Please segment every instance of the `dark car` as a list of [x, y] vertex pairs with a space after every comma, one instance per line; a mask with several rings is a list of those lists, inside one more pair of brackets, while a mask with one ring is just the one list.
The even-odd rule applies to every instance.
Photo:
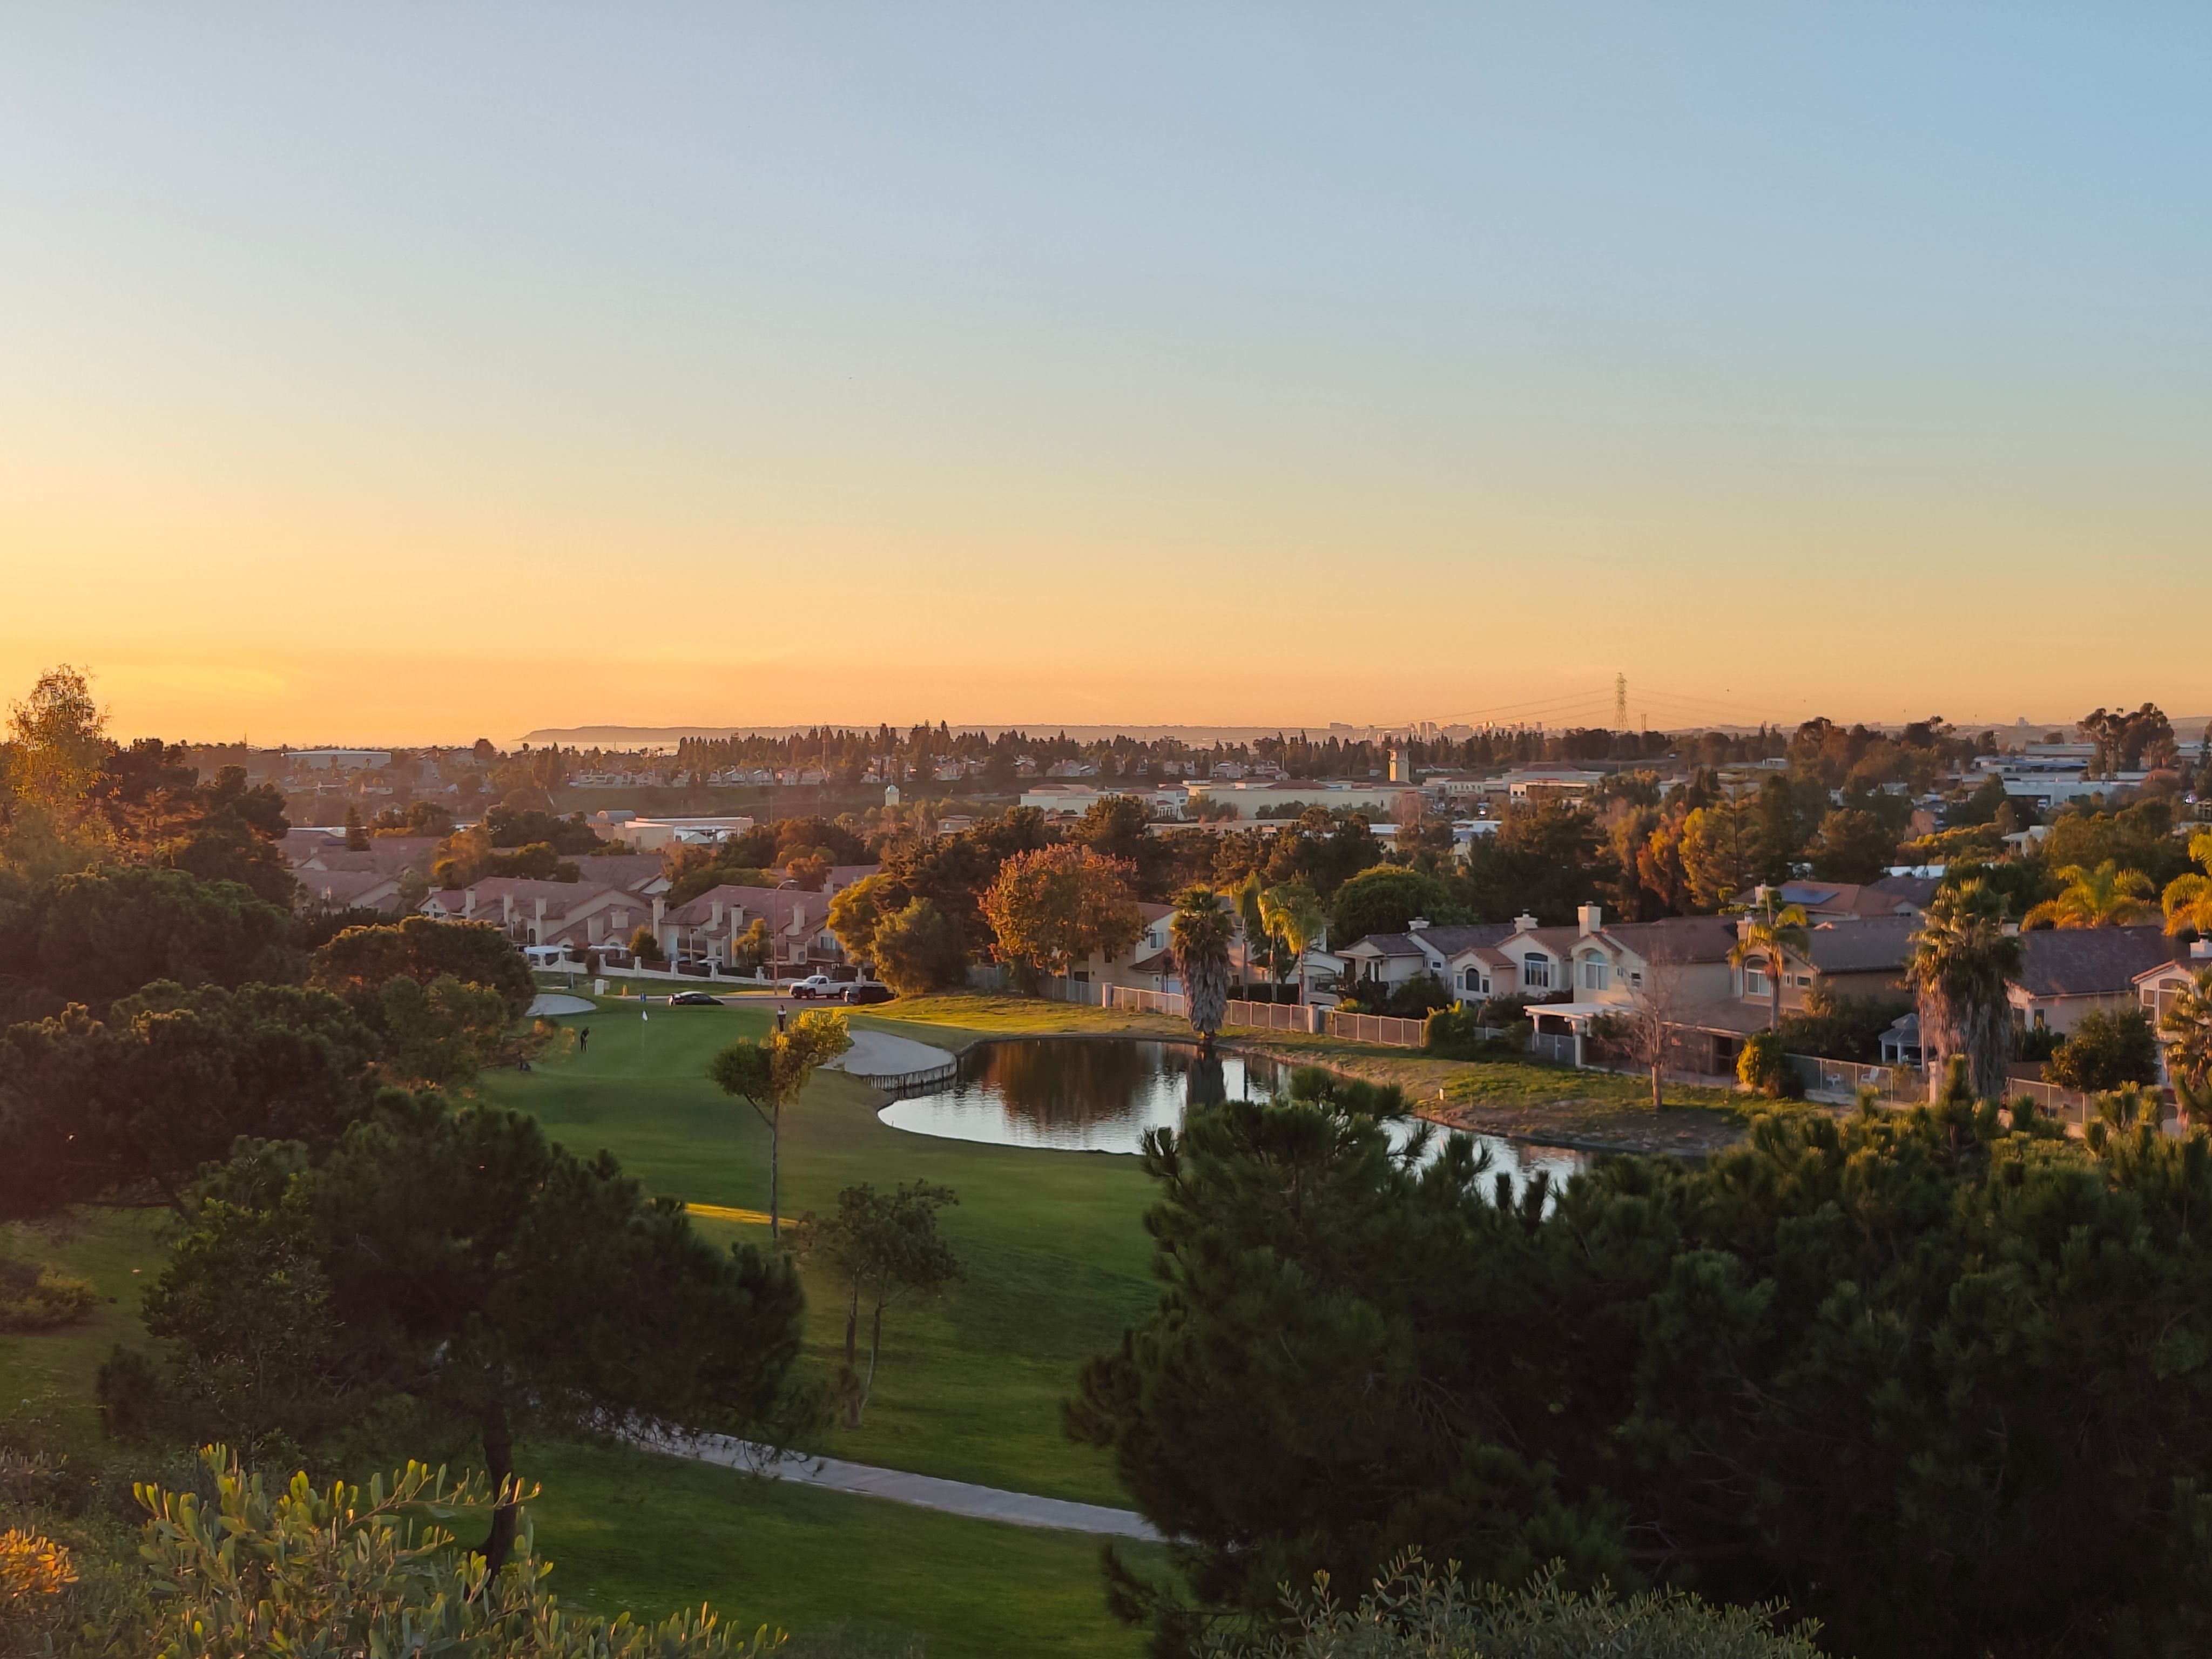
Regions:
[[886, 1002], [894, 1000], [895, 993], [887, 986], [878, 983], [857, 983], [846, 987], [841, 999], [848, 1005], [860, 1005]]
[[719, 998], [708, 993], [702, 991], [686, 991], [670, 995], [669, 1001], [671, 1006], [723, 1006]]

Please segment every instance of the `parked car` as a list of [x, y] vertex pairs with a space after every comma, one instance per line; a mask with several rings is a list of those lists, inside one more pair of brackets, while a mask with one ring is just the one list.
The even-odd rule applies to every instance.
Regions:
[[842, 996], [845, 986], [827, 974], [816, 974], [797, 981], [790, 987], [788, 994], [795, 999], [806, 1000], [817, 998], [834, 999]]
[[885, 1002], [894, 1000], [896, 994], [889, 986], [875, 982], [859, 982], [844, 987], [842, 998], [848, 1005], [862, 1005]]
[[720, 999], [707, 992], [692, 990], [672, 994], [668, 1000], [671, 1006], [723, 1006]]

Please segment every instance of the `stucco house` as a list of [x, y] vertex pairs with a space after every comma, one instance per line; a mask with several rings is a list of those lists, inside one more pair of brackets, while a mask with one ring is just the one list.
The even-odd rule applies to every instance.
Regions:
[[2165, 968], [2187, 960], [2189, 949], [2155, 924], [2135, 927], [2044, 929], [2022, 933], [2023, 966], [2008, 987], [2014, 1028], [2048, 1028], [2061, 1034], [2070, 1033], [2084, 1014], [2096, 1008], [2111, 1009], [2142, 1000], [2142, 981]]

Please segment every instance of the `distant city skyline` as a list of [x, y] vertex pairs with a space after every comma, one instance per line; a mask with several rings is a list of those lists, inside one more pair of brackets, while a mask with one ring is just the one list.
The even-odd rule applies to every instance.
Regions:
[[1616, 673], [1630, 679], [1632, 723], [2070, 720], [2101, 703], [2212, 710], [2212, 12], [2121, 5], [2070, 11], [1877, 4], [1825, 11], [1620, 3], [1528, 9], [854, 7], [13, 8], [0, 33], [0, 697], [61, 660], [88, 668], [120, 731], [214, 740], [422, 743], [589, 724], [853, 723], [1304, 725], [1483, 716], [1606, 724]]

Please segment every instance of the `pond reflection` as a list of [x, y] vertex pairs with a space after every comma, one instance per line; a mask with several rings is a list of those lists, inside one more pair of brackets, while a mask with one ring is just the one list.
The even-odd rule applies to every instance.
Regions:
[[[1018, 1039], [978, 1045], [962, 1056], [958, 1077], [951, 1083], [885, 1106], [878, 1115], [889, 1126], [921, 1134], [1048, 1150], [1137, 1153], [1146, 1133], [1154, 1127], [1181, 1128], [1188, 1104], [1212, 1105], [1232, 1099], [1268, 1100], [1288, 1090], [1290, 1069], [1264, 1057], [1225, 1052], [1203, 1058], [1195, 1045], [1133, 1039]], [[1558, 1183], [1589, 1165], [1586, 1154], [1476, 1134], [1469, 1138], [1491, 1152], [1492, 1170], [1512, 1175], [1516, 1187], [1540, 1170]], [[1389, 1125], [1394, 1144], [1402, 1146], [1419, 1126], [1412, 1121]], [[1431, 1136], [1430, 1156], [1440, 1152], [1447, 1136], [1440, 1128]]]

